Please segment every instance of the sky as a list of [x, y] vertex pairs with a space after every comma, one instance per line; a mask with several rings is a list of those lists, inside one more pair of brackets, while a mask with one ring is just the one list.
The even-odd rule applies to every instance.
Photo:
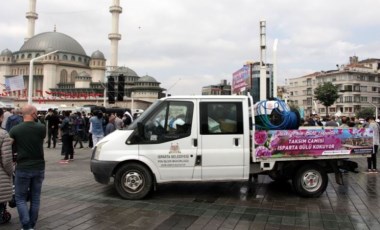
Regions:
[[[240, 69], [247, 61], [260, 61], [260, 21], [266, 20], [266, 62], [273, 63], [273, 40], [278, 39], [277, 55], [278, 85], [285, 84], [285, 79], [299, 77], [315, 72], [336, 69], [336, 65], [347, 64], [350, 56], [356, 55], [361, 60], [369, 58], [380, 58], [380, 1], [366, 0], [359, 1], [355, 0], [336, 1], [326, 0], [313, 1], [297, 0], [200, 0], [119, 0], [123, 11], [119, 18], [119, 32], [122, 36], [119, 45], [118, 65], [129, 67], [140, 76], [148, 75], [154, 77], [172, 95], [194, 95], [201, 94], [202, 86], [218, 84], [225, 79], [232, 84], [232, 73]], [[103, 52], [109, 65], [111, 45], [107, 35], [111, 32], [111, 24], [112, 18], [108, 8], [113, 4], [113, 0], [38, 0], [36, 9], [38, 16], [35, 28], [35, 34], [56, 30], [70, 36], [79, 42], [89, 56], [98, 49]], [[27, 20], [24, 16], [29, 9], [29, 0], [3, 1], [0, 10], [0, 50], [9, 49], [14, 52], [20, 50], [27, 32]]]

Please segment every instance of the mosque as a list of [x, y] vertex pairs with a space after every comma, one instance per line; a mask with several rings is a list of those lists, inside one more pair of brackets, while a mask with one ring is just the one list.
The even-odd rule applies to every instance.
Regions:
[[[34, 104], [51, 104], [72, 106], [81, 106], [88, 104], [103, 105], [107, 107], [116, 107], [145, 109], [157, 99], [163, 96], [164, 89], [160, 87], [160, 83], [154, 78], [147, 75], [140, 77], [132, 69], [118, 65], [118, 43], [122, 35], [118, 32], [119, 16], [122, 12], [120, 5], [120, 0], [114, 0], [109, 10], [112, 15], [112, 31], [108, 37], [111, 42], [111, 50], [110, 65], [106, 64], [107, 60], [100, 50], [93, 51], [89, 57], [80, 43], [68, 35], [56, 31], [34, 34], [35, 22], [38, 18], [36, 11], [36, 0], [29, 0], [29, 12], [25, 13], [28, 21], [27, 35], [24, 43], [18, 51], [12, 51], [7, 48], [1, 51], [0, 56], [0, 100], [9, 107], [15, 107], [24, 105], [31, 99]], [[107, 91], [114, 89], [114, 105], [109, 99]], [[34, 78], [29, 84], [29, 76]], [[27, 87], [32, 83], [32, 91]], [[30, 66], [34, 67], [30, 75]], [[33, 59], [34, 65], [29, 65]], [[107, 84], [106, 77], [111, 85]], [[30, 91], [32, 96], [28, 95]]]

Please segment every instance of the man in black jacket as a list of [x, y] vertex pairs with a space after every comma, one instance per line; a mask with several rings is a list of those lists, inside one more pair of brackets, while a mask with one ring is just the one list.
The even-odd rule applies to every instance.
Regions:
[[58, 132], [59, 124], [60, 121], [59, 120], [58, 114], [56, 110], [51, 110], [47, 116], [46, 115], [45, 121], [47, 121], [48, 127], [48, 139], [47, 144], [48, 142], [48, 148], [50, 148], [51, 144], [51, 139], [53, 142], [53, 148], [57, 147], [56, 146]]

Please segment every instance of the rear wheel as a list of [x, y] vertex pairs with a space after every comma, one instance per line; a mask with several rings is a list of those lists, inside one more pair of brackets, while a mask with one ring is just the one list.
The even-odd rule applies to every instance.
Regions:
[[314, 164], [309, 164], [303, 166], [296, 172], [292, 181], [294, 190], [302, 197], [318, 197], [326, 190], [328, 182], [328, 178], [327, 174], [323, 168], [318, 165]]
[[117, 171], [115, 175], [115, 179], [114, 184], [116, 189], [120, 196], [125, 199], [129, 199], [134, 200], [143, 198], [151, 191], [153, 182], [152, 180], [152, 176], [149, 170], [144, 166], [140, 164], [134, 163], [129, 163], [120, 167]]

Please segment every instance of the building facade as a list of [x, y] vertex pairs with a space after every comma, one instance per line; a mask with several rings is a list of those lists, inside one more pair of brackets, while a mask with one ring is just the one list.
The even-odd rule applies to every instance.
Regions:
[[[145, 109], [158, 98], [162, 97], [164, 89], [160, 87], [160, 83], [150, 76], [139, 77], [132, 69], [118, 65], [118, 43], [122, 35], [118, 33], [119, 15], [122, 11], [119, 0], [113, 0], [110, 9], [112, 16], [112, 30], [108, 37], [111, 42], [111, 58], [110, 65], [106, 65], [107, 60], [102, 52], [96, 49], [89, 57], [80, 43], [68, 35], [56, 31], [39, 33], [35, 35], [35, 22], [38, 18], [36, 11], [36, 0], [29, 0], [29, 10], [26, 14], [28, 25], [27, 35], [23, 44], [20, 49], [12, 52], [8, 47], [0, 52], [0, 95], [3, 101], [7, 99], [14, 101], [15, 106], [21, 106], [27, 103], [27, 99], [31, 98], [34, 103], [62, 104], [80, 106], [84, 104], [94, 104], [107, 106], [106, 95], [109, 85], [106, 79], [112, 76], [116, 84], [115, 97], [120, 96], [113, 106], [131, 107], [130, 102], [134, 100], [135, 104], [140, 102], [140, 109]], [[33, 77], [31, 91], [29, 89], [29, 76]], [[18, 87], [12, 88], [16, 78]], [[30, 69], [32, 59], [34, 68]], [[123, 82], [119, 81], [122, 75]]]
[[227, 84], [227, 80], [222, 80], [220, 84], [211, 85], [202, 87], [202, 95], [231, 95], [231, 86], [228, 82]]
[[[238, 94], [247, 95], [249, 92], [253, 98], [254, 102], [260, 101], [260, 93], [262, 90], [260, 87], [260, 73], [262, 68], [260, 62], [247, 62], [241, 69], [233, 73], [232, 82], [233, 82], [232, 87], [232, 94]], [[273, 64], [266, 63], [264, 69], [265, 73], [266, 85], [266, 98], [272, 98], [274, 94], [273, 93]]]
[[336, 70], [317, 72], [301, 77], [289, 79], [286, 86], [286, 97], [289, 103], [291, 103], [303, 110], [305, 115], [316, 113], [323, 115], [326, 114], [326, 108], [315, 99], [314, 90], [321, 84], [325, 82], [331, 82], [338, 87], [339, 98], [333, 105], [328, 108], [327, 115], [353, 116], [363, 108], [370, 107], [378, 110], [380, 105], [380, 59], [368, 59], [360, 61], [357, 56], [350, 57], [349, 64], [337, 66]]

